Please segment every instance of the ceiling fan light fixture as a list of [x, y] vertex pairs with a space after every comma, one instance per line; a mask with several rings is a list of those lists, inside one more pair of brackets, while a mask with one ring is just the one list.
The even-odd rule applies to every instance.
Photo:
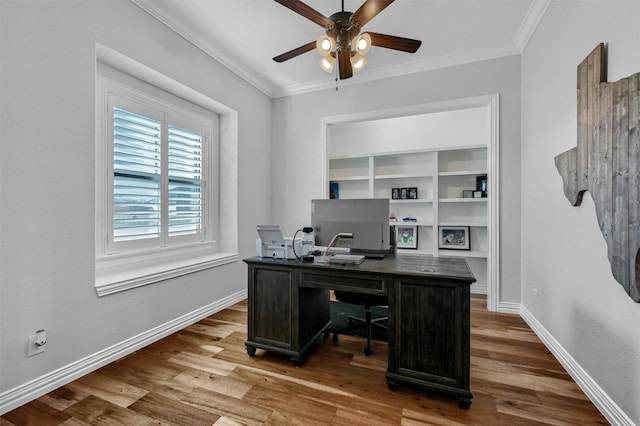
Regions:
[[316, 41], [316, 50], [323, 56], [329, 55], [335, 50], [336, 44], [335, 40], [333, 38], [326, 35], [320, 35]]
[[363, 56], [358, 53], [354, 54], [350, 59], [352, 66], [353, 71], [354, 73], [358, 72], [364, 68], [367, 63], [367, 61]]
[[336, 58], [330, 54], [327, 55], [320, 59], [319, 63], [322, 69], [328, 73], [332, 73], [334, 69], [336, 61]]
[[368, 53], [370, 49], [372, 44], [371, 37], [368, 33], [365, 32], [355, 37], [352, 42], [352, 46], [354, 46], [357, 53], [364, 56]]
[[415, 53], [421, 45], [422, 41], [374, 32], [364, 32], [360, 34], [361, 28], [395, 0], [365, 0], [355, 12], [344, 11], [344, 0], [342, 0], [342, 10], [327, 17], [310, 6], [303, 0], [276, 0], [274, 1], [323, 28], [324, 34], [316, 39], [273, 58], [275, 62], [281, 63], [315, 49], [321, 55], [320, 64], [321, 68], [331, 74], [335, 68], [340, 73], [336, 75], [336, 81], [351, 78], [354, 72], [358, 72], [364, 68], [367, 62], [364, 57], [373, 45], [380, 47], [410, 53]]

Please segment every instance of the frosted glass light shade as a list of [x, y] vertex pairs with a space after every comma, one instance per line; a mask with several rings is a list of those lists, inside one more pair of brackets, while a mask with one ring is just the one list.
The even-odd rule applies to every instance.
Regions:
[[336, 60], [334, 56], [328, 55], [320, 59], [319, 63], [322, 69], [328, 73], [332, 72], [334, 68]]
[[371, 47], [371, 36], [367, 33], [363, 33], [353, 39], [352, 44], [355, 48], [356, 52], [361, 55], [366, 55], [369, 51]]
[[321, 35], [316, 41], [316, 50], [323, 56], [328, 55], [334, 51], [336, 44], [335, 39], [325, 35]]
[[352, 66], [353, 71], [354, 73], [359, 71], [363, 69], [367, 62], [367, 60], [361, 55], [357, 53], [355, 55], [350, 58]]

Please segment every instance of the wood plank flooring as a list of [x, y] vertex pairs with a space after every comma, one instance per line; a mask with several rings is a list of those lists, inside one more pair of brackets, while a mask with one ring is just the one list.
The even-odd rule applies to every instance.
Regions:
[[471, 321], [471, 379], [474, 401], [468, 410], [459, 408], [455, 399], [402, 386], [395, 392], [388, 390], [385, 379], [387, 344], [375, 341], [371, 358], [363, 355], [364, 340], [341, 335], [339, 346], [333, 346], [330, 338], [319, 342], [300, 368], [296, 368], [287, 358], [259, 350], [255, 357], [248, 357], [244, 347], [247, 317], [246, 302], [237, 304], [81, 378], [0, 417], [0, 426], [45, 425], [178, 425], [182, 426], [203, 425], [229, 426], [234, 425], [405, 425], [589, 425], [609, 424], [519, 316], [487, 312], [485, 297], [473, 295]]

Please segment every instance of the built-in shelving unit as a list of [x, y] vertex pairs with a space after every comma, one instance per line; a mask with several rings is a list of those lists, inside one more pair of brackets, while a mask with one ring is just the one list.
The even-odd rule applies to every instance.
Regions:
[[[487, 146], [462, 147], [400, 152], [329, 158], [328, 169], [328, 180], [338, 184], [339, 198], [390, 198], [390, 212], [397, 218], [389, 223], [397, 228], [403, 226], [417, 226], [417, 245], [415, 249], [399, 249], [398, 253], [404, 255], [423, 254], [466, 258], [479, 282], [483, 282], [486, 289], [486, 273], [488, 253], [488, 240], [490, 219], [488, 215], [488, 197], [474, 198], [463, 198], [463, 190], [476, 190], [476, 177], [488, 174]], [[469, 250], [440, 249], [438, 244], [440, 227], [469, 227]], [[393, 199], [392, 192], [394, 188], [417, 188], [417, 198]], [[402, 221], [406, 217], [416, 221]]]

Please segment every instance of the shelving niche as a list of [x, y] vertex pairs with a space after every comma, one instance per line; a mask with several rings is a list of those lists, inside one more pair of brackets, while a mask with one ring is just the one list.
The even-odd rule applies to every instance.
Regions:
[[[488, 197], [476, 198], [463, 198], [463, 190], [476, 190], [476, 176], [488, 175], [487, 147], [483, 145], [462, 147], [374, 154], [328, 158], [329, 180], [339, 185], [339, 198], [349, 199], [358, 198], [390, 198], [390, 211], [397, 218], [396, 222], [391, 221], [389, 225], [416, 225], [418, 230], [418, 244], [416, 249], [398, 249], [398, 255], [410, 255], [423, 254], [466, 258], [478, 281], [473, 286], [479, 292], [486, 292], [489, 223], [488, 210]], [[470, 226], [470, 250], [446, 250], [438, 248], [439, 226]], [[392, 199], [392, 188], [417, 188], [417, 199]], [[402, 218], [413, 218], [417, 220], [404, 222]]]

